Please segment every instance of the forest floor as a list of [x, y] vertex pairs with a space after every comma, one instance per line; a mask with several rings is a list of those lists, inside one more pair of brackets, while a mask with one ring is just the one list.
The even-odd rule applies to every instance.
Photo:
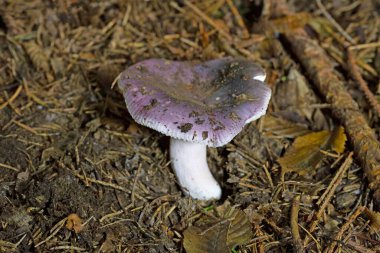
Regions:
[[[376, 0], [308, 1], [189, 0], [175, 1], [90, 1], [0, 0], [0, 252], [282, 252], [380, 252], [380, 239], [379, 190], [379, 112], [377, 103], [380, 93], [380, 4]], [[196, 201], [183, 194], [170, 167], [168, 155], [169, 137], [135, 123], [127, 111], [123, 98], [111, 85], [120, 72], [134, 63], [151, 58], [204, 61], [227, 56], [240, 57], [254, 60], [268, 72], [266, 82], [272, 90], [272, 98], [266, 116], [246, 126], [232, 142], [220, 148], [208, 148], [208, 163], [223, 190], [222, 199], [213, 202]]]

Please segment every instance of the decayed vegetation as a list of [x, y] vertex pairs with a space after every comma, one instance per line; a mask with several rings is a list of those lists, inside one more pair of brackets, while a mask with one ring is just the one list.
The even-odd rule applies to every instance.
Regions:
[[[380, 61], [379, 37], [380, 7], [376, 1], [366, 0], [320, 1], [246, 1], [242, 0], [168, 1], [84, 1], [2, 0], [0, 7], [0, 252], [268, 252], [380, 252], [379, 228], [380, 190], [379, 108], [378, 101]], [[268, 115], [258, 121], [250, 124], [229, 144], [220, 148], [209, 148], [209, 166], [224, 189], [222, 200], [207, 203], [193, 200], [183, 195], [170, 168], [167, 137], [134, 123], [126, 109], [122, 96], [109, 87], [124, 68], [143, 59], [158, 58], [185, 60], [208, 60], [225, 56], [242, 57], [258, 62], [267, 72], [267, 82], [273, 93]]]

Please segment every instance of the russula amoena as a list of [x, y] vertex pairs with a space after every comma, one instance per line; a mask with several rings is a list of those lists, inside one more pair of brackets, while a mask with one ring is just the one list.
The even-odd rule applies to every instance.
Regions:
[[266, 112], [271, 95], [271, 91], [264, 82], [266, 74], [261, 67], [249, 60], [243, 59], [236, 59], [228, 57], [209, 61], [204, 63], [189, 61], [171, 61], [163, 59], [151, 59], [140, 62], [127, 68], [120, 76], [118, 83], [120, 90], [124, 96], [127, 108], [135, 121], [140, 124], [149, 127], [170, 137], [170, 154], [171, 164], [180, 185], [185, 193], [196, 199], [204, 200], [219, 199], [221, 195], [221, 188], [210, 172], [207, 162], [206, 151], [206, 146], [215, 147], [223, 146], [229, 142], [243, 129], [244, 125], [263, 116]]

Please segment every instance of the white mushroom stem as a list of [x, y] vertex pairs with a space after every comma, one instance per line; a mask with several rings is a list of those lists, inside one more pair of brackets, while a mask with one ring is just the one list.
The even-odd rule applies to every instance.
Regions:
[[205, 200], [219, 199], [221, 196], [221, 188], [210, 172], [207, 162], [206, 153], [206, 145], [197, 143], [193, 143], [177, 139], [171, 138], [170, 143], [170, 155], [172, 166], [180, 185], [185, 193], [189, 195], [194, 199]]

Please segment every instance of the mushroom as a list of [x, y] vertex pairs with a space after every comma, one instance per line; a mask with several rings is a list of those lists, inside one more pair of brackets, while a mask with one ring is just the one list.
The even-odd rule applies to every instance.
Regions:
[[202, 63], [190, 61], [171, 61], [163, 59], [151, 59], [140, 62], [128, 68], [120, 76], [118, 83], [120, 90], [124, 96], [127, 108], [135, 121], [140, 124], [149, 127], [170, 137], [170, 154], [171, 164], [180, 185], [184, 192], [193, 198], [203, 200], [219, 199], [221, 195], [221, 188], [210, 172], [207, 162], [206, 151], [206, 146], [215, 147], [223, 146], [229, 142], [243, 129], [244, 125], [259, 118], [265, 114], [271, 95], [271, 91], [263, 82], [266, 76], [264, 70], [250, 60], [227, 57]]

